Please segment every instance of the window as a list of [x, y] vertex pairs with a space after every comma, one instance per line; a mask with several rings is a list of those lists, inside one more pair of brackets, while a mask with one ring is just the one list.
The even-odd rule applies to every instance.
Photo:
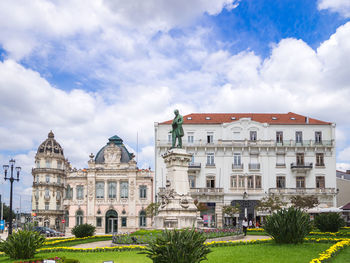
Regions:
[[214, 153], [208, 153], [207, 156], [207, 161], [206, 165], [209, 166], [215, 166], [214, 157]]
[[116, 182], [108, 182], [108, 198], [116, 198]]
[[45, 190], [45, 198], [49, 198], [50, 196], [50, 191], [47, 187]]
[[57, 161], [57, 169], [62, 169], [62, 162], [61, 161]]
[[320, 131], [316, 131], [315, 134], [315, 142], [318, 143], [322, 143], [322, 132]]
[[253, 176], [248, 176], [247, 185], [248, 189], [253, 189], [254, 187], [254, 181]]
[[50, 183], [50, 175], [46, 175], [46, 181], [45, 179], [46, 183]]
[[276, 142], [279, 143], [283, 143], [283, 132], [281, 131], [277, 131], [276, 134]]
[[304, 165], [304, 153], [297, 153], [296, 156], [296, 161], [297, 165]]
[[66, 199], [70, 199], [68, 200], [72, 199], [73, 195], [73, 189], [69, 186], [71, 185], [67, 185], [66, 194]]
[[59, 190], [56, 195], [56, 200], [60, 200], [61, 198], [61, 193]]
[[188, 135], [188, 143], [193, 143], [194, 141], [194, 133], [193, 132], [189, 132]]
[[207, 143], [209, 144], [213, 143], [213, 137], [214, 133], [212, 132], [208, 132], [207, 135]]
[[191, 188], [195, 188], [195, 176], [189, 176], [189, 187]]
[[35, 164], [36, 164], [36, 168], [40, 168], [40, 161], [36, 161]]
[[305, 188], [305, 177], [303, 176], [297, 176], [296, 179], [296, 188]]
[[38, 199], [39, 199], [39, 189], [36, 189], [35, 194], [35, 198]]
[[96, 198], [104, 198], [104, 182], [96, 182]]
[[261, 180], [261, 176], [257, 176], [259, 175], [255, 176], [255, 188], [257, 189], [261, 189], [262, 187]]
[[232, 177], [231, 175], [231, 188], [237, 188], [237, 175], [233, 175]]
[[277, 176], [276, 179], [276, 187], [279, 188], [285, 188], [286, 184], [285, 180], [285, 176]]
[[239, 175], [238, 180], [238, 187], [240, 188], [244, 188], [245, 186], [245, 179], [243, 175]]
[[85, 199], [84, 198], [84, 186], [80, 185], [79, 184], [76, 188], [76, 199], [81, 200]]
[[128, 198], [128, 182], [121, 182], [120, 185], [120, 197], [123, 198]]
[[316, 188], [325, 188], [325, 177], [323, 176], [316, 176]]
[[215, 188], [215, 176], [207, 176], [206, 179], [206, 184], [207, 188]]
[[46, 168], [51, 168], [51, 160], [46, 160]]
[[39, 202], [37, 201], [35, 202], [36, 210], [40, 209], [39, 208]]
[[256, 141], [257, 139], [257, 131], [250, 131], [250, 140], [252, 141]]
[[234, 166], [241, 166], [241, 153], [234, 153], [234, 161], [233, 159], [234, 163]]
[[82, 210], [78, 210], [76, 213], [76, 225], [80, 225], [83, 224], [83, 212]]
[[140, 185], [139, 191], [139, 195], [140, 199], [146, 199], [147, 197], [147, 186], [143, 185], [141, 187]]
[[283, 154], [277, 154], [276, 157], [276, 166], [285, 166], [285, 155]]
[[139, 226], [142, 227], [146, 227], [146, 212], [143, 210], [141, 210], [139, 214]]
[[296, 132], [295, 136], [296, 135], [295, 139], [296, 143], [302, 143], [302, 132], [300, 131], [296, 131]]
[[316, 153], [316, 166], [324, 166], [324, 154], [322, 153]]
[[49, 210], [49, 202], [45, 202], [45, 210]]
[[38, 174], [36, 177], [36, 182], [39, 183], [39, 180], [40, 176]]
[[57, 203], [56, 201], [56, 210], [62, 210], [59, 208], [61, 208], [59, 200]]
[[127, 227], [127, 217], [121, 217], [121, 226], [123, 227]]
[[168, 134], [168, 142], [172, 142], [172, 135], [170, 134]]
[[61, 182], [61, 177], [59, 176], [57, 176], [57, 183], [60, 184]]
[[66, 211], [65, 216], [65, 226], [68, 227], [69, 225], [69, 213], [70, 212]]
[[102, 227], [102, 218], [100, 217], [96, 217], [96, 227]]

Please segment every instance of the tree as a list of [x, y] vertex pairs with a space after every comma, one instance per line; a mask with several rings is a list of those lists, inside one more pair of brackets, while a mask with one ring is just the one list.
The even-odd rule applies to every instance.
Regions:
[[158, 214], [158, 210], [160, 205], [160, 203], [152, 203], [148, 205], [145, 211], [146, 211], [146, 215], [149, 217], [153, 218], [154, 216]]
[[293, 195], [290, 199], [293, 206], [302, 210], [306, 210], [314, 207], [318, 205], [319, 203], [318, 199], [316, 196], [310, 195]]
[[[3, 204], [3, 219], [7, 222], [9, 221], [10, 211], [9, 205], [8, 207], [4, 202]], [[14, 210], [13, 212], [12, 210], [12, 219], [15, 219], [16, 217]], [[1, 210], [1, 206], [0, 208]]]
[[261, 199], [256, 207], [257, 210], [264, 211], [271, 213], [274, 211], [280, 210], [282, 207], [286, 205], [286, 203], [282, 201], [282, 200], [279, 196], [275, 195], [270, 195]]
[[194, 203], [196, 206], [198, 211], [206, 211], [208, 208], [206, 203], [197, 202], [199, 201], [196, 199], [195, 198]]
[[240, 206], [241, 205], [237, 204], [234, 206], [228, 205], [224, 206], [222, 212], [223, 210], [223, 214], [225, 214], [232, 218], [233, 220], [235, 216], [235, 215], [240, 213]]

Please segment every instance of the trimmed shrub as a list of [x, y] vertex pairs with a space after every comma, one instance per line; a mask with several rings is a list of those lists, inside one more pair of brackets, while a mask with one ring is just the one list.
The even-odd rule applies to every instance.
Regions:
[[24, 229], [25, 230], [20, 230], [14, 233], [8, 237], [6, 241], [0, 241], [0, 251], [4, 252], [8, 256], [12, 259], [28, 259], [33, 258], [38, 248], [42, 247], [45, 241], [45, 237], [39, 233], [35, 231]]
[[95, 226], [94, 226], [90, 224], [82, 224], [74, 227], [71, 232], [76, 238], [80, 238], [84, 237], [93, 236], [95, 232]]
[[206, 237], [202, 233], [196, 232], [194, 228], [190, 229], [182, 230], [166, 230], [153, 241], [150, 242], [145, 252], [141, 252], [141, 254], [145, 254], [155, 263], [195, 263], [200, 262], [207, 259], [207, 254], [212, 251], [204, 244]]
[[270, 216], [267, 217], [264, 226], [265, 231], [274, 239], [276, 243], [292, 243], [296, 244], [299, 243], [303, 243], [305, 237], [311, 230], [311, 224], [309, 215], [301, 210], [291, 207], [288, 209], [283, 209], [278, 211]]
[[322, 213], [316, 216], [314, 221], [315, 225], [320, 231], [325, 232], [338, 232], [341, 227], [345, 225], [345, 223], [343, 219], [340, 214], [336, 213]]

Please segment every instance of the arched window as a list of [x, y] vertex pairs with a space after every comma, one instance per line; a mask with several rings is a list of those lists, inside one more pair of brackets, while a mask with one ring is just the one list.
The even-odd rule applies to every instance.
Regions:
[[141, 210], [139, 214], [139, 226], [142, 227], [146, 227], [146, 214], [145, 210]]
[[76, 225], [80, 225], [83, 224], [83, 211], [81, 210], [77, 210], [76, 215]]

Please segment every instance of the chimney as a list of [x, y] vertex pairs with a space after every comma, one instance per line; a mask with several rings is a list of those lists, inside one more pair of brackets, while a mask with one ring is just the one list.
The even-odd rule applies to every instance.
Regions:
[[350, 174], [350, 170], [346, 170], [346, 174]]
[[305, 117], [305, 123], [308, 124], [309, 124], [309, 117]]

